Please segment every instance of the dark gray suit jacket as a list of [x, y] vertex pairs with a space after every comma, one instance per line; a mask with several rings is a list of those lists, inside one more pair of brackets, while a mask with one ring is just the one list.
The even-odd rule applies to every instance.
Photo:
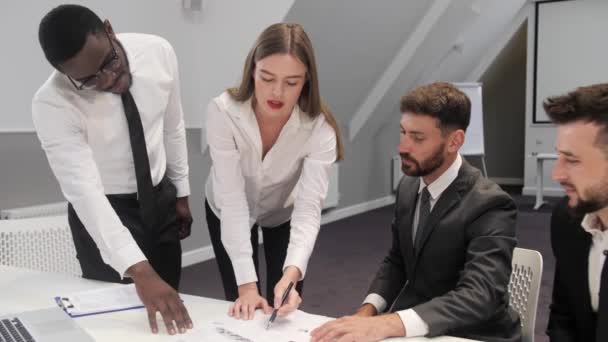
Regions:
[[[589, 287], [589, 255], [592, 244], [592, 236], [582, 228], [581, 223], [584, 216], [579, 216], [571, 213], [567, 206], [568, 198], [564, 197], [556, 206], [551, 217], [551, 239], [552, 247], [555, 258], [555, 274], [547, 333], [551, 342], [575, 342], [579, 341], [592, 342], [607, 342], [606, 336], [598, 336], [596, 332], [600, 326], [608, 325], [608, 312], [600, 305], [599, 312], [595, 313], [592, 308]], [[602, 278], [600, 288], [600, 299], [605, 295], [605, 289], [608, 289], [608, 283]]]
[[521, 329], [518, 315], [509, 308], [507, 289], [511, 271], [512, 252], [516, 244], [515, 231], [517, 209], [511, 198], [494, 183], [481, 176], [480, 172], [463, 160], [458, 176], [440, 196], [431, 212], [423, 231], [421, 247], [418, 252], [414, 251], [412, 240], [412, 225], [420, 181], [418, 177], [404, 177], [398, 188], [395, 216], [392, 226], [393, 237], [392, 246], [373, 282], [368, 293], [377, 293], [391, 305], [391, 312], [412, 308], [429, 326], [429, 336], [450, 335], [486, 341], [521, 341]]

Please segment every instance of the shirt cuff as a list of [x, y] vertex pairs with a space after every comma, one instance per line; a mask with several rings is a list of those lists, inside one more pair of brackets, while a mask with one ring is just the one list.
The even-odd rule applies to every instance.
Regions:
[[188, 177], [184, 177], [183, 179], [177, 180], [171, 180], [175, 187], [176, 187], [177, 193], [177, 197], [182, 197], [189, 196], [190, 194], [190, 186]]
[[112, 265], [122, 278], [130, 277], [126, 272], [128, 268], [139, 262], [148, 260], [147, 259], [133, 240], [131, 243], [124, 247], [117, 250], [111, 255]]
[[412, 309], [408, 309], [406, 310], [398, 311], [397, 313], [400, 317], [405, 329], [406, 333], [406, 337], [416, 337], [423, 336], [427, 335], [429, 331], [428, 324], [424, 322], [418, 314]]
[[294, 266], [298, 268], [301, 272], [301, 278], [298, 280], [301, 281], [305, 278], [305, 275], [307, 270], [307, 266], [310, 255], [305, 249], [299, 248], [289, 248], [287, 254], [283, 267], [283, 271], [289, 266]]
[[372, 293], [367, 296], [363, 302], [363, 304], [369, 304], [373, 305], [376, 309], [378, 313], [383, 313], [387, 306], [387, 303], [385, 299], [379, 295], [375, 293]]
[[234, 261], [232, 261], [232, 265], [234, 270], [237, 286], [253, 282], [257, 282], [258, 280], [253, 260], [250, 256], [249, 258], [245, 258]]

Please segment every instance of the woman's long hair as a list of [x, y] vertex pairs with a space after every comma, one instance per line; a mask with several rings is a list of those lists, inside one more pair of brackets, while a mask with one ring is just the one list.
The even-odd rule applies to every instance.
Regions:
[[292, 23], [278, 23], [270, 26], [263, 31], [256, 41], [246, 59], [241, 82], [238, 87], [228, 89], [228, 92], [235, 101], [243, 102], [249, 100], [254, 94], [253, 72], [258, 61], [273, 54], [289, 54], [298, 58], [307, 68], [307, 76], [298, 101], [299, 108], [313, 118], [322, 113], [328, 123], [335, 130], [337, 142], [337, 161], [342, 160], [344, 156], [344, 147], [338, 123], [328, 107], [324, 102], [320, 95], [315, 57], [311, 42], [301, 25]]

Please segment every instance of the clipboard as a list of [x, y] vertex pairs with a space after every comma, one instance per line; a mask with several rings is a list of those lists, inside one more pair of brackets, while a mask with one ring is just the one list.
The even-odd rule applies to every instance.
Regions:
[[[69, 298], [63, 297], [53, 297], [58, 306], [64, 310], [70, 317], [75, 318], [94, 315], [103, 314], [122, 311], [145, 308], [145, 306], [141, 305], [128, 307], [109, 310], [96, 311], [92, 312], [82, 313], [74, 313], [70, 311], [73, 307], [69, 301]], [[65, 303], [70, 303], [67, 307]]]
[[145, 307], [137, 295], [134, 285], [130, 285], [116, 286], [105, 288], [78, 292], [68, 295], [54, 297], [56, 304], [66, 312], [69, 316], [74, 318], [109, 313], [136, 309], [140, 309]]

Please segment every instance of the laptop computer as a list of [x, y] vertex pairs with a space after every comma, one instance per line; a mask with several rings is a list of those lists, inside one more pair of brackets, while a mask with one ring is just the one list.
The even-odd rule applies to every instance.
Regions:
[[0, 315], [0, 342], [59, 342], [74, 341], [85, 342], [94, 341], [94, 339], [78, 326], [74, 320], [58, 307], [24, 312], [6, 315]]

